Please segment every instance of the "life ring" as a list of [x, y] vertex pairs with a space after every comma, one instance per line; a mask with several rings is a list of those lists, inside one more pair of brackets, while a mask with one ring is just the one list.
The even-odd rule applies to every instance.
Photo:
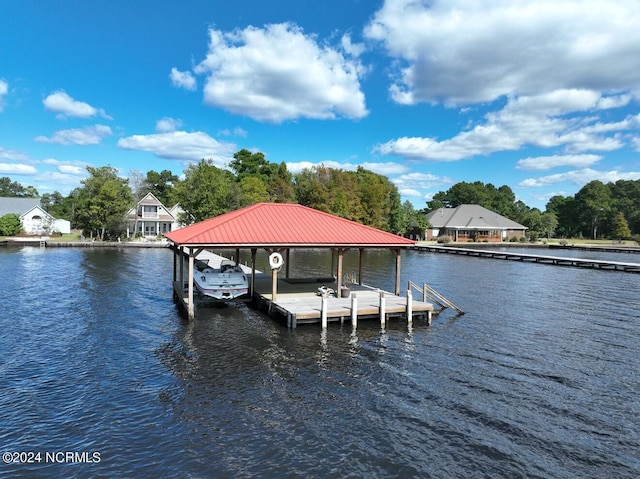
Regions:
[[283, 263], [283, 259], [281, 254], [276, 252], [270, 254], [269, 259], [269, 263], [272, 270], [277, 269], [281, 267]]

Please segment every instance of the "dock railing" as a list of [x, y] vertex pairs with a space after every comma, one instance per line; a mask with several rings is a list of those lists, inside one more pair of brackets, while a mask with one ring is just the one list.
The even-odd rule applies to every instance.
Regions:
[[422, 294], [423, 300], [425, 302], [429, 300], [435, 303], [440, 306], [441, 310], [447, 307], [449, 307], [454, 310], [459, 314], [464, 314], [464, 311], [458, 307], [435, 290], [425, 283], [423, 283], [422, 288], [412, 281], [408, 281], [408, 285], [407, 289], [409, 292], [413, 288]]

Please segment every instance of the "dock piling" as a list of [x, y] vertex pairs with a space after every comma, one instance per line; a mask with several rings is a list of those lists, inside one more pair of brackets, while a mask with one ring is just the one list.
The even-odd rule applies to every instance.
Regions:
[[384, 291], [380, 291], [379, 294], [379, 310], [381, 326], [384, 329], [386, 321], [386, 300], [385, 296]]
[[321, 317], [322, 329], [327, 329], [328, 318], [327, 315], [327, 293], [325, 290], [322, 294], [321, 307]]
[[351, 318], [352, 328], [355, 330], [357, 327], [357, 320], [358, 314], [357, 299], [356, 294], [355, 292], [351, 294]]
[[406, 305], [406, 313], [409, 327], [410, 326], [412, 325], [413, 309], [412, 294], [411, 290], [407, 290]]

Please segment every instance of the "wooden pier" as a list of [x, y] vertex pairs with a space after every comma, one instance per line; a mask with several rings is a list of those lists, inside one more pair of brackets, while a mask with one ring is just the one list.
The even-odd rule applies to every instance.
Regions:
[[640, 263], [633, 263], [609, 261], [543, 255], [506, 252], [488, 250], [483, 248], [465, 248], [454, 246], [420, 245], [416, 245], [413, 250], [462, 255], [474, 257], [496, 259], [544, 264], [550, 265], [561, 266], [575, 267], [632, 273], [640, 273]]
[[430, 325], [435, 310], [433, 304], [413, 299], [410, 294], [405, 297], [364, 285], [351, 284], [351, 291], [348, 297], [318, 296], [318, 288], [322, 286], [335, 290], [337, 283], [313, 279], [278, 280], [278, 291], [276, 300], [272, 302], [271, 287], [271, 276], [257, 274], [253, 302], [258, 308], [274, 318], [283, 320], [289, 328], [294, 328], [299, 324], [320, 323], [326, 327], [326, 323], [350, 321], [355, 328], [359, 320], [379, 320], [383, 325], [392, 318], [401, 318], [411, 322], [415, 319], [426, 319]]

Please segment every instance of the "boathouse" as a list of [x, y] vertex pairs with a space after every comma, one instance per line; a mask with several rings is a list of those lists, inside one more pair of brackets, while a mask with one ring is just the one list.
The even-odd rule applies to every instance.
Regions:
[[[356, 284], [363, 284], [363, 267], [366, 249], [388, 249], [395, 257], [395, 296], [400, 293], [401, 250], [415, 245], [415, 241], [307, 207], [298, 204], [280, 203], [259, 203], [206, 220], [165, 234], [174, 251], [174, 266], [173, 270], [174, 292], [182, 297], [186, 286], [184, 301], [190, 319], [195, 317], [193, 275], [196, 257], [206, 250], [235, 250], [235, 258], [239, 257], [240, 250], [248, 250], [251, 254], [251, 272], [250, 295], [254, 297], [256, 281], [256, 255], [259, 249], [269, 254], [277, 253], [284, 257], [284, 276], [289, 277], [289, 250], [299, 248], [315, 249], [324, 248], [331, 250], [336, 261], [336, 268], [333, 273], [337, 286], [336, 292], [341, 290], [343, 273], [343, 259], [346, 252], [355, 249], [359, 251], [359, 265]], [[277, 298], [278, 270], [272, 269], [270, 301], [275, 302]]]

